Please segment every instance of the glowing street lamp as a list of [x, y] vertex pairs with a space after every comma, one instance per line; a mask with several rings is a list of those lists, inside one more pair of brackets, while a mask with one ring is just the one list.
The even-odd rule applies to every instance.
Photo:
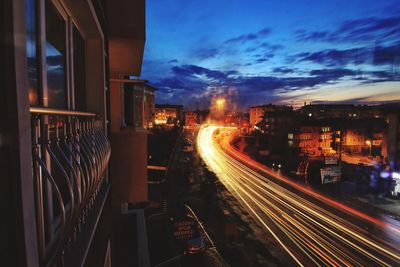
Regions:
[[373, 155], [372, 154], [372, 142], [370, 140], [366, 140], [365, 144], [366, 142], [366, 145], [370, 146], [369, 147], [369, 156]]
[[223, 98], [218, 98], [216, 102], [219, 112], [219, 118], [221, 121], [222, 111], [223, 107], [225, 103], [225, 99]]

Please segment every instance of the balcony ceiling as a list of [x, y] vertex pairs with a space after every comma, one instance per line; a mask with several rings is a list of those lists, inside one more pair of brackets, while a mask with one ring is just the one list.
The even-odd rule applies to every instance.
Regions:
[[108, 25], [107, 23], [109, 42], [110, 64], [110, 72], [119, 72], [130, 73], [139, 77], [141, 70], [146, 35], [145, 18], [145, 0], [107, 0], [107, 14]]

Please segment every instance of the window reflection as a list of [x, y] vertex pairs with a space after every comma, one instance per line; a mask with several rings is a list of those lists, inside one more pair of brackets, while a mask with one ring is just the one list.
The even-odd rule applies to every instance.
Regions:
[[39, 100], [38, 91], [39, 86], [38, 77], [39, 77], [38, 66], [37, 48], [36, 29], [37, 25], [36, 20], [36, 4], [34, 0], [26, 0], [26, 43], [27, 61], [28, 83], [28, 90], [29, 102], [31, 106], [35, 106], [39, 104]]
[[85, 60], [85, 41], [76, 27], [73, 27], [73, 48], [74, 70], [74, 88], [75, 110], [86, 110], [86, 78], [85, 65], [86, 67]]
[[65, 54], [66, 48], [65, 46], [66, 42], [65, 21], [51, 3], [51, 1], [46, 1], [46, 61], [47, 73], [48, 103], [49, 107], [58, 108], [67, 108], [66, 84], [65, 73]]
[[144, 97], [143, 99], [144, 91], [144, 86], [142, 85], [130, 83], [125, 83], [124, 86], [124, 123], [126, 127], [144, 128], [144, 109], [143, 105]]

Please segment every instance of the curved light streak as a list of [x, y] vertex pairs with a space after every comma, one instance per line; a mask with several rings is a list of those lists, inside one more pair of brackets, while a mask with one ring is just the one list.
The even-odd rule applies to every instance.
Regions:
[[[291, 257], [297, 265], [304, 266], [314, 265], [319, 266], [390, 266], [397, 265], [400, 261], [399, 249], [387, 241], [381, 239], [357, 225], [359, 222], [373, 225], [387, 231], [394, 235], [399, 235], [400, 231], [397, 227], [386, 223], [340, 203], [296, 183], [281, 175], [276, 173], [233, 148], [230, 144], [230, 140], [235, 136], [235, 129], [215, 126], [203, 126], [200, 130], [197, 139], [198, 152], [208, 166], [239, 201], [244, 209], [248, 210], [264, 229], [274, 237], [277, 242]], [[221, 134], [214, 134], [218, 128]]]

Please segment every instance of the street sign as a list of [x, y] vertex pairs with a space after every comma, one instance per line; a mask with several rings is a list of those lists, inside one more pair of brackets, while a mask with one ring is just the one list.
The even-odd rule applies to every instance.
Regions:
[[196, 234], [197, 230], [196, 229], [195, 221], [193, 220], [185, 220], [181, 221], [175, 222], [174, 223], [173, 225], [174, 231], [173, 235], [175, 239], [180, 241], [185, 240], [187, 240], [193, 238]]
[[380, 146], [382, 144], [382, 140], [373, 140], [372, 143], [373, 146]]
[[337, 157], [336, 157], [329, 156], [325, 157], [325, 164], [328, 165], [335, 165], [339, 162], [338, 161]]
[[330, 167], [325, 167], [320, 169], [321, 175], [321, 183], [324, 184], [331, 183], [335, 183], [341, 180], [341, 170], [340, 166], [332, 166]]

